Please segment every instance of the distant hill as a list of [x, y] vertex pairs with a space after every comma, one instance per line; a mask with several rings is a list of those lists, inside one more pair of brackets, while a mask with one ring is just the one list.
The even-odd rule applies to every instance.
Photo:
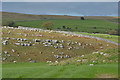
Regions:
[[[11, 23], [13, 21], [20, 21], [33, 20], [40, 20], [53, 19], [75, 19], [79, 20], [81, 16], [74, 16], [60, 15], [36, 15], [28, 14], [14, 13], [6, 12], [2, 12], [3, 25], [9, 25], [9, 23]], [[116, 17], [112, 17], [98, 16], [85, 16], [85, 19], [104, 19], [111, 20], [115, 19], [116, 21]]]

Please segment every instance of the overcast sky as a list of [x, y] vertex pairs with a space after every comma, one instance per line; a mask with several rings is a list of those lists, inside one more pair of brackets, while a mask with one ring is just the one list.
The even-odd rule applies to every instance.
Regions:
[[120, 0], [0, 0], [3, 2], [118, 2]]

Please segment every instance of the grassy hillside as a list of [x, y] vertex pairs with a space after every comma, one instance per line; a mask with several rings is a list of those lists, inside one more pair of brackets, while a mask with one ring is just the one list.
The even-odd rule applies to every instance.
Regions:
[[120, 39], [119, 36], [115, 35], [111, 35], [101, 34], [97, 34], [85, 33], [76, 32], [74, 33], [80, 34], [93, 36], [102, 38], [110, 40], [115, 42], [120, 43], [119, 40]]
[[85, 65], [74, 65], [58, 66], [49, 66], [48, 64], [44, 63], [20, 63], [12, 64], [14, 63], [11, 63], [7, 64], [3, 64], [3, 78], [117, 78], [118, 76], [118, 65], [116, 64], [102, 64], [93, 66]]
[[[27, 30], [13, 29], [9, 29], [3, 28], [3, 41], [7, 39], [7, 38], [11, 38], [9, 39], [8, 40], [8, 45], [3, 45], [3, 46], [2, 50], [4, 54], [3, 57], [7, 58], [4, 62], [11, 62], [15, 60], [18, 62], [29, 62], [28, 58], [32, 58], [30, 59], [35, 60], [38, 62], [44, 62], [51, 61], [53, 62], [57, 60], [58, 61], [60, 61], [63, 60], [68, 58], [60, 58], [58, 59], [54, 57], [54, 55], [58, 55], [63, 57], [67, 55], [70, 57], [80, 56], [81, 55], [85, 54], [89, 54], [96, 51], [105, 50], [113, 48], [117, 48], [117, 45], [112, 44], [105, 41], [89, 38], [76, 36], [63, 33], [59, 33], [54, 31], [46, 31], [42, 30], [38, 31], [31, 30], [33, 31]], [[20, 46], [15, 45], [15, 43], [19, 43], [21, 44], [25, 43], [29, 43], [32, 45], [30, 46]], [[57, 40], [58, 42], [59, 43], [47, 42], [47, 40], [48, 40]], [[17, 38], [26, 39], [27, 39], [26, 41], [16, 40]], [[4, 52], [4, 51], [8, 51], [8, 55], [9, 54], [12, 56], [7, 56]], [[40, 39], [41, 41], [39, 42], [35, 42], [35, 39]], [[50, 46], [46, 46], [45, 43], [52, 45]], [[13, 49], [17, 52], [12, 52], [12, 50]], [[65, 53], [62, 55], [58, 54], [60, 53]], [[60, 48], [60, 46], [65, 46], [62, 48]], [[16, 39], [14, 41], [13, 39], [14, 37]], [[58, 46], [57, 47], [57, 48], [54, 47]], [[27, 35], [29, 36], [24, 36]], [[63, 40], [64, 42], [61, 41]], [[20, 55], [19, 57], [17, 56]]]
[[52, 22], [54, 25], [52, 29], [67, 30], [68, 30], [70, 29], [62, 29], [63, 25], [64, 26], [71, 28], [70, 31], [86, 32], [90, 32], [90, 33], [94, 32], [107, 33], [111, 30], [115, 30], [116, 31], [118, 30], [118, 26], [117, 24], [118, 20], [117, 17], [112, 17], [96, 16], [87, 16], [83, 17], [87, 20], [80, 20], [80, 16], [71, 16], [63, 15], [65, 16], [55, 15], [35, 15], [27, 14], [11, 13], [3, 12], [2, 18], [3, 20], [3, 25], [8, 25], [12, 24], [13, 21], [14, 23], [13, 27], [14, 26], [20, 26], [18, 25], [25, 26], [40, 28], [45, 28], [41, 26], [43, 25], [42, 24], [45, 22]]
[[80, 17], [67, 16], [63, 16], [51, 15], [36, 15], [26, 14], [14, 13], [2, 12], [3, 25], [7, 25], [13, 21], [25, 21], [38, 20], [52, 19], [80, 19]]
[[[118, 25], [115, 23], [110, 22], [105, 20], [97, 19], [88, 19], [86, 20], [48, 20], [34, 21], [19, 22], [17, 22], [13, 25], [16, 26], [20, 26], [18, 25], [23, 26], [32, 27], [37, 28], [41, 28], [45, 29], [45, 27], [41, 25], [43, 25], [43, 23], [48, 22], [54, 23], [53, 24], [52, 30], [53, 29], [57, 30], [59, 27], [59, 30], [68, 30], [69, 32], [69, 29], [67, 29], [68, 27], [71, 28], [70, 31], [85, 32], [94, 33], [92, 32], [107, 33], [111, 30], [116, 30], [118, 29]], [[67, 28], [63, 29], [63, 27], [64, 26]], [[96, 27], [95, 29], [93, 28]]]
[[[67, 33], [59, 33], [62, 31], [47, 30], [35, 29], [36, 28], [44, 28], [42, 24], [46, 22], [50, 22], [54, 24], [53, 28], [51, 29], [68, 30], [61, 27], [65, 26], [71, 28], [71, 31], [78, 34], [90, 35], [103, 38], [106, 39], [119, 43], [118, 40], [118, 36], [113, 35], [97, 34], [92, 34], [90, 33], [95, 32], [106, 33], [106, 31], [114, 30], [118, 30], [117, 29], [116, 17], [86, 17], [85, 16], [86, 20], [80, 20], [80, 17], [65, 16], [45, 15], [32, 15], [15, 13], [11, 13], [3, 12], [3, 25], [8, 25], [13, 21], [15, 22], [13, 26], [18, 26], [33, 27], [34, 29], [30, 29], [8, 28], [2, 28], [2, 55], [1, 52], [3, 65], [2, 67], [3, 73], [2, 71], [3, 78], [114, 78], [118, 77], [118, 46], [112, 43], [107, 42], [105, 41], [92, 38], [85, 37], [83, 36], [79, 36]], [[91, 32], [89, 33], [80, 33], [82, 32]]]

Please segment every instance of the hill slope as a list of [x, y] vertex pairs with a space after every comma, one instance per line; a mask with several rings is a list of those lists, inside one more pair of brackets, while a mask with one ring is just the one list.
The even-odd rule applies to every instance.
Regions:
[[[72, 34], [61, 33], [54, 31], [45, 30], [37, 29], [31, 29], [25, 30], [27, 29], [11, 28], [3, 28], [3, 58], [4, 58], [3, 62], [11, 62], [15, 61], [20, 62], [32, 62], [30, 61], [42, 62], [53, 61], [51, 62], [59, 61], [67, 59], [74, 57], [83, 55], [92, 53], [92, 52], [104, 50], [117, 48], [117, 45], [104, 41], [91, 38], [89, 38], [81, 36], [72, 35]], [[7, 40], [9, 42], [4, 42]]]

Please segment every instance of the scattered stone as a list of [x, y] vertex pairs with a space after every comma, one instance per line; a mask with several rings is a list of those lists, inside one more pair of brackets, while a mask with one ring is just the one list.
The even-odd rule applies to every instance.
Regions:
[[57, 49], [58, 47], [59, 46], [55, 46], [53, 47]]
[[51, 53], [54, 54], [54, 52]]
[[5, 54], [8, 54], [8, 51], [4, 51]]
[[12, 40], [18, 40], [16, 38], [12, 38]]
[[15, 43], [16, 45], [20, 45], [20, 43]]
[[103, 52], [100, 52], [101, 55], [103, 55]]
[[84, 55], [81, 55], [81, 57], [84, 57]]
[[65, 41], [63, 40], [60, 42], [65, 43]]
[[6, 41], [3, 41], [3, 45], [7, 45], [8, 44], [8, 40], [4, 40]]
[[19, 57], [21, 55], [18, 54], [17, 56]]
[[65, 55], [64, 58], [69, 58], [69, 56], [67, 55]]
[[0, 53], [0, 57], [2, 54], [3, 53]]
[[77, 60], [77, 62], [80, 62], [82, 60]]
[[11, 38], [7, 37], [5, 38], [8, 40]]
[[12, 55], [9, 54], [6, 56], [10, 57]]
[[16, 52], [13, 48], [12, 51], [12, 52]]
[[63, 55], [64, 53], [65, 52], [61, 52], [60, 54], [59, 52], [59, 55]]
[[16, 63], [18, 61], [13, 61], [13, 63]]
[[38, 39], [35, 39], [35, 42], [40, 42], [42, 40]]
[[95, 64], [90, 64], [88, 65], [93, 66]]
[[77, 44], [80, 46], [82, 46], [82, 44], [80, 43]]
[[32, 63], [36, 63], [36, 61], [34, 60], [29, 61]]
[[33, 59], [29, 58], [27, 59], [30, 61]]
[[53, 43], [58, 43], [58, 40], [52, 40]]
[[59, 56], [60, 55], [54, 55], [54, 58], [55, 56], [58, 60]]
[[106, 53], [102, 55], [106, 56], [109, 54]]
[[6, 59], [8, 59], [3, 57], [2, 60], [5, 61]]
[[53, 61], [47, 61], [47, 63], [51, 63]]

